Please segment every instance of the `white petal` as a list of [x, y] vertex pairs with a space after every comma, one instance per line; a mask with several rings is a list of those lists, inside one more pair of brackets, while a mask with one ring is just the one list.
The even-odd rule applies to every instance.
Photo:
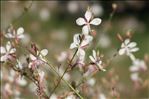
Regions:
[[6, 45], [6, 49], [8, 52], [11, 48], [11, 43], [8, 41]]
[[6, 49], [5, 48], [1, 46], [0, 49], [1, 54], [2, 54], [6, 53]]
[[90, 60], [95, 63], [97, 61], [91, 56], [89, 56]]
[[80, 34], [75, 34], [73, 38], [73, 40], [76, 45], [80, 43], [80, 36], [79, 38]]
[[79, 48], [78, 51], [77, 55], [80, 56], [85, 56], [85, 51], [83, 49]]
[[83, 47], [87, 45], [92, 41], [93, 37], [88, 35], [85, 35], [85, 36], [81, 44], [81, 47]]
[[34, 55], [30, 54], [30, 59], [32, 60], [36, 60], [37, 59]]
[[93, 56], [95, 60], [97, 59], [96, 56], [96, 52], [97, 51], [93, 50]]
[[14, 34], [13, 36], [12, 33], [8, 33], [4, 35], [6, 38], [15, 38]]
[[24, 29], [21, 27], [17, 29], [17, 35], [23, 34], [24, 33]]
[[129, 51], [134, 52], [135, 52], [139, 50], [139, 48], [134, 48]]
[[70, 49], [76, 48], [77, 47], [76, 43], [72, 43], [70, 46]]
[[90, 10], [87, 10], [85, 14], [85, 17], [88, 22], [89, 22], [92, 16], [92, 14]]
[[14, 48], [12, 48], [9, 53], [11, 54], [16, 52], [16, 49]]
[[126, 44], [127, 46], [130, 41], [130, 39], [126, 39], [124, 42], [125, 46]]
[[95, 25], [99, 25], [101, 23], [101, 19], [99, 18], [94, 18], [90, 23], [90, 24]]
[[7, 56], [5, 55], [0, 57], [1, 58], [0, 61], [3, 62], [7, 60]]
[[123, 55], [125, 53], [125, 49], [123, 48], [119, 50], [119, 55]]
[[40, 53], [44, 56], [46, 56], [48, 54], [48, 50], [47, 49], [43, 49], [43, 51], [42, 49]]
[[89, 33], [89, 28], [86, 24], [84, 27], [83, 25], [82, 32], [84, 35], [88, 35]]
[[77, 25], [81, 26], [82, 25], [86, 24], [86, 20], [85, 22], [84, 18], [78, 18], [76, 21]]
[[130, 42], [132, 43], [128, 44], [129, 45], [127, 46], [132, 48], [136, 46], [137, 45], [136, 42]]

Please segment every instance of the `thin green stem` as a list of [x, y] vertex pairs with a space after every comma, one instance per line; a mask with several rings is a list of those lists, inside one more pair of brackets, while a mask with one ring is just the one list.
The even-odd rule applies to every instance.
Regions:
[[[64, 78], [63, 80], [63, 76], [62, 79], [73, 91], [77, 94], [80, 99], [84, 99], [75, 89], [70, 85], [72, 84], [69, 84]], [[57, 71], [55, 70], [54, 65], [53, 67], [45, 57], [46, 63], [49, 67], [50, 66], [53, 71], [60, 77], [61, 77]]]
[[62, 79], [69, 68], [69, 66], [72, 62], [78, 50], [78, 47], [77, 49], [73, 55], [73, 56], [70, 61], [69, 64], [60, 78], [58, 82], [52, 91], [50, 95], [50, 96], [54, 93], [56, 89], [59, 85]]

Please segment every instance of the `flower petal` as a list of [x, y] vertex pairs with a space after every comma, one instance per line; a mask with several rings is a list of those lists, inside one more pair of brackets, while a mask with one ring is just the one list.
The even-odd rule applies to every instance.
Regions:
[[85, 17], [88, 22], [89, 22], [92, 16], [92, 14], [90, 10], [87, 10], [85, 14]]
[[12, 33], [8, 33], [4, 35], [6, 38], [15, 38], [14, 34], [13, 36]]
[[44, 56], [46, 56], [48, 54], [48, 50], [46, 49], [44, 49], [39, 52]]
[[6, 50], [9, 51], [10, 50], [12, 46], [10, 42], [8, 41], [6, 45]]
[[91, 56], [89, 56], [90, 60], [95, 63], [97, 61]]
[[88, 35], [89, 33], [89, 28], [86, 24], [84, 27], [83, 25], [82, 32], [84, 35]]
[[83, 49], [79, 48], [77, 54], [78, 57], [80, 62], [83, 63], [83, 62], [85, 58], [85, 51]]
[[138, 44], [135, 42], [130, 42], [132, 43], [128, 44], [129, 45], [127, 46], [132, 48], [136, 46]]
[[12, 48], [9, 53], [11, 54], [16, 52], [16, 49], [14, 48]]
[[81, 26], [87, 23], [86, 22], [84, 19], [85, 18], [81, 18], [81, 17], [77, 19], [76, 22], [77, 25]]
[[24, 32], [24, 31], [23, 27], [21, 27], [17, 29], [17, 35], [23, 34]]
[[119, 50], [119, 55], [123, 55], [125, 53], [125, 49], [123, 48]]
[[124, 42], [125, 46], [126, 44], [127, 46], [130, 41], [130, 39], [126, 39]]
[[139, 48], [135, 47], [137, 48], [130, 49], [131, 52], [135, 52], [139, 50]]
[[70, 49], [76, 48], [77, 47], [76, 43], [72, 43], [70, 46]]
[[75, 34], [73, 38], [74, 43], [77, 45], [80, 43], [80, 36], [79, 38], [80, 34]]
[[31, 60], [36, 60], [37, 58], [33, 55], [31, 54], [29, 55]]
[[7, 60], [7, 56], [5, 55], [4, 55], [0, 57], [0, 61], [3, 62]]
[[1, 46], [0, 49], [0, 53], [2, 54], [6, 53], [6, 49], [5, 48]]
[[99, 25], [101, 23], [101, 19], [99, 18], [94, 18], [90, 23], [90, 24], [95, 25]]
[[93, 37], [89, 35], [85, 35], [85, 36], [81, 44], [81, 47], [83, 47], [87, 45], [92, 41]]

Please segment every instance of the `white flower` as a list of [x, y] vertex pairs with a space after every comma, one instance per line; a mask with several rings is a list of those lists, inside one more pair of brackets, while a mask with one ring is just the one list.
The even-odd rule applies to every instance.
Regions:
[[142, 60], [137, 59], [133, 61], [133, 64], [130, 68], [131, 73], [132, 72], [136, 72], [142, 70], [146, 70], [147, 68], [147, 67], [144, 61]]
[[91, 86], [94, 86], [96, 82], [97, 81], [93, 78], [92, 78], [88, 80], [87, 79], [87, 83]]
[[132, 73], [130, 76], [132, 81], [137, 81], [141, 80], [139, 77], [138, 73]]
[[121, 45], [121, 49], [119, 51], [119, 55], [121, 55], [125, 54], [129, 56], [130, 56], [132, 52], [135, 52], [139, 50], [139, 48], [135, 46], [138, 44], [135, 42], [130, 42], [129, 38], [128, 40], [127, 38]]
[[30, 61], [29, 66], [30, 69], [32, 66], [32, 69], [35, 69], [35, 67], [44, 63], [45, 62], [47, 61], [43, 58], [48, 54], [48, 50], [46, 49], [42, 49], [44, 50], [39, 51], [41, 52], [37, 51], [37, 55], [36, 56], [32, 54], [30, 54], [31, 63]]
[[73, 39], [73, 43], [70, 45], [70, 49], [77, 48], [78, 48], [77, 55], [79, 58], [78, 63], [84, 64], [83, 63], [85, 57], [85, 53], [84, 48], [92, 41], [93, 37], [89, 35], [83, 35], [82, 40], [81, 39], [81, 35], [79, 34], [75, 34]]
[[11, 32], [13, 33], [8, 33], [4, 35], [6, 38], [11, 38], [20, 39], [24, 38], [24, 33], [23, 35], [24, 31], [23, 27], [20, 27], [17, 29], [17, 33], [16, 31]]
[[95, 50], [91, 51], [93, 52], [93, 55], [88, 57], [90, 58], [90, 60], [98, 66], [100, 70], [105, 71], [106, 71], [102, 66], [102, 62], [99, 56], [99, 52], [95, 53], [97, 52]]
[[81, 17], [76, 20], [76, 23], [80, 26], [84, 25], [82, 29], [82, 33], [85, 34], [89, 34], [89, 32], [91, 29], [90, 28], [90, 24], [95, 25], [99, 25], [101, 23], [101, 19], [99, 18], [95, 18], [91, 20], [92, 16], [92, 12], [89, 10], [87, 10], [85, 14], [85, 18], [83, 18]]
[[65, 99], [76, 99], [75, 95], [72, 94], [72, 95], [67, 96]]
[[18, 77], [16, 81], [17, 81], [17, 85], [18, 84], [21, 86], [26, 86], [27, 85], [27, 81], [23, 78]]
[[1, 56], [1, 60], [0, 61], [3, 62], [7, 61], [7, 60], [12, 58], [12, 55], [10, 54], [14, 54], [16, 51], [16, 49], [14, 48], [12, 48], [12, 46], [10, 42], [8, 41], [6, 45], [6, 47], [1, 46], [0, 48]]
[[105, 95], [106, 94], [100, 93], [98, 97], [98, 99], [107, 99]]

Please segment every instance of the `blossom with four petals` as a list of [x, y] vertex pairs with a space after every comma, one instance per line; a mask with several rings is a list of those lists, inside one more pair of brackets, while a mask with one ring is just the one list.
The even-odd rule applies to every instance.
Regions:
[[43, 63], [47, 61], [43, 58], [48, 54], [48, 50], [46, 49], [44, 49], [40, 51], [37, 51], [36, 55], [30, 54], [31, 63], [30, 61], [29, 66], [29, 68], [32, 68], [33, 70], [38, 66], [42, 64], [45, 64]]
[[86, 35], [90, 33], [88, 32], [91, 31], [90, 25], [99, 25], [101, 23], [101, 19], [100, 18], [96, 18], [92, 19], [93, 16], [91, 11], [89, 10], [87, 10], [85, 14], [85, 18], [79, 17], [76, 21], [77, 25], [82, 26], [83, 24], [82, 33]]
[[8, 41], [6, 45], [6, 47], [1, 46], [0, 48], [1, 56], [1, 60], [0, 61], [3, 62], [8, 61], [6, 60], [11, 60], [13, 57], [13, 55], [16, 51], [16, 49], [12, 47], [11, 43]]
[[125, 54], [129, 56], [133, 53], [131, 52], [135, 52], [139, 50], [139, 48], [135, 46], [138, 44], [135, 42], [130, 42], [129, 38], [128, 40], [127, 38], [121, 45], [121, 49], [119, 51], [119, 55], [121, 55]]
[[12, 32], [8, 33], [4, 35], [6, 38], [14, 38], [18, 40], [24, 38], [24, 33], [23, 35], [24, 31], [23, 27], [19, 27], [16, 32], [15, 30]]
[[85, 57], [85, 53], [84, 48], [88, 45], [90, 45], [88, 44], [92, 41], [93, 37], [89, 35], [81, 35], [83, 36], [82, 38], [80, 34], [75, 34], [73, 39], [73, 43], [70, 45], [70, 49], [78, 48], [77, 55], [79, 57], [79, 61], [83, 63]]

